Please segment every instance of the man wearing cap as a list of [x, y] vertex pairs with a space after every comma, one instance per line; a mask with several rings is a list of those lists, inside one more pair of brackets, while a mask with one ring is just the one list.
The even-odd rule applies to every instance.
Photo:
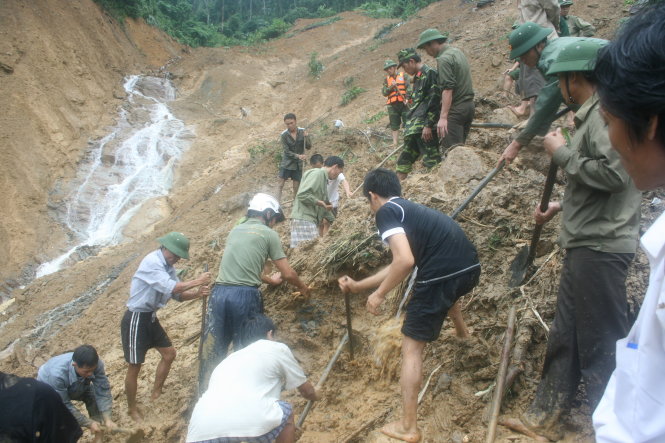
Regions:
[[592, 37], [595, 33], [596, 29], [593, 25], [576, 16], [569, 14], [570, 9], [573, 4], [573, 0], [560, 0], [560, 13], [559, 36], [564, 37], [568, 36], [575, 37]]
[[421, 58], [414, 48], [406, 48], [398, 52], [399, 67], [403, 67], [405, 72], [413, 77], [413, 84], [412, 103], [406, 117], [404, 137], [404, 147], [397, 161], [396, 171], [400, 180], [405, 179], [412, 169], [414, 163], [421, 155], [423, 164], [428, 170], [441, 162], [441, 155], [439, 150], [436, 126], [439, 119], [441, 100], [441, 95], [438, 81], [437, 72], [422, 62]]
[[437, 66], [438, 85], [441, 92], [441, 107], [440, 114], [437, 124], [437, 133], [442, 145], [446, 149], [465, 142], [470, 130], [475, 111], [473, 85], [469, 65], [467, 59], [461, 50], [451, 46], [446, 43], [448, 36], [440, 33], [437, 29], [428, 29], [421, 32], [417, 47], [424, 50], [430, 56], [436, 58]]
[[[290, 266], [282, 247], [279, 236], [272, 228], [278, 223], [284, 221], [284, 215], [278, 201], [270, 195], [263, 193], [257, 193], [250, 202], [246, 216], [238, 225], [233, 228], [227, 237], [217, 279], [208, 303], [206, 322], [206, 328], [204, 332], [199, 377], [199, 393], [205, 392], [210, 375], [214, 369], [227, 355], [229, 345], [232, 341], [234, 351], [241, 349], [245, 344], [241, 342], [238, 333], [244, 321], [253, 315], [263, 312], [263, 301], [259, 286], [263, 283], [278, 285], [284, 280], [297, 287], [303, 296], [309, 296], [309, 289]], [[269, 259], [280, 271], [268, 276], [266, 263]]]
[[190, 242], [181, 232], [171, 232], [157, 240], [161, 247], [147, 255], [141, 262], [131, 281], [130, 294], [126, 310], [121, 323], [121, 333], [124, 356], [129, 365], [125, 380], [125, 389], [127, 397], [129, 415], [136, 421], [140, 421], [143, 417], [136, 403], [137, 381], [146, 352], [151, 348], [156, 348], [161, 355], [161, 359], [157, 367], [151, 396], [153, 400], [158, 398], [176, 355], [176, 351], [156, 316], [157, 310], [165, 306], [169, 300], [184, 301], [198, 298], [209, 295], [210, 273], [206, 272], [192, 280], [181, 282], [177, 276], [174, 266], [181, 258], [188, 259]]
[[402, 71], [397, 72], [397, 63], [389, 59], [384, 62], [384, 71], [388, 74], [384, 80], [382, 90], [382, 95], [387, 97], [387, 108], [393, 140], [393, 145], [397, 145], [400, 126], [405, 122], [405, 117], [408, 110], [407, 101], [408, 79]]
[[[501, 156], [500, 161], [504, 161], [509, 164], [516, 158], [521, 147], [526, 145], [537, 135], [545, 135], [551, 124], [563, 100], [556, 75], [547, 75], [548, 70], [562, 49], [569, 44], [589, 39], [578, 37], [563, 37], [552, 40], [546, 40], [552, 31], [534, 23], [526, 22], [513, 31], [509, 37], [509, 41], [511, 49], [510, 56], [513, 59], [519, 58], [520, 62], [530, 67], [537, 67], [545, 78], [546, 85], [540, 90], [535, 105], [536, 111], [528, 121], [525, 127], [518, 135], [505, 149]], [[589, 40], [600, 42], [605, 41], [598, 39]], [[576, 108], [576, 105], [570, 105], [571, 108]]]
[[532, 403], [520, 419], [507, 419], [505, 424], [519, 431], [526, 430], [557, 441], [561, 434], [557, 428], [562, 413], [568, 410], [576, 394], [580, 379], [584, 382], [586, 395], [592, 411], [598, 404], [615, 365], [615, 343], [628, 332], [626, 280], [629, 265], [637, 249], [640, 215], [641, 194], [621, 164], [620, 156], [611, 146], [607, 129], [600, 112], [593, 71], [598, 51], [608, 42], [595, 39], [572, 42], [561, 50], [547, 74], [559, 76], [559, 86], [567, 104], [581, 105], [575, 115], [576, 133], [569, 143], [559, 129], [544, 136], [544, 147], [554, 163], [566, 173], [567, 183], [563, 202], [550, 202], [545, 213], [537, 206], [534, 214], [537, 224], [544, 224], [562, 211], [560, 243], [566, 252], [562, 268], [555, 316], [549, 334], [542, 376]]

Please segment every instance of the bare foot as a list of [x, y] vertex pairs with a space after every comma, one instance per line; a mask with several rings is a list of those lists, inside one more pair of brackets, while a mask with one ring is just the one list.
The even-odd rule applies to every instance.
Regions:
[[153, 391], [151, 395], [151, 400], [155, 400], [159, 398], [160, 397], [162, 393], [161, 390], [156, 390], [158, 391]]
[[403, 429], [401, 421], [396, 421], [387, 424], [379, 430], [382, 432], [382, 433], [390, 437], [410, 443], [417, 443], [420, 441], [421, 437], [420, 431], [417, 428], [415, 431], [409, 432]]
[[506, 107], [515, 114], [515, 116], [520, 118], [526, 116], [527, 114], [528, 107], [524, 107], [520, 106], [520, 107], [511, 106]]
[[543, 436], [539, 435], [534, 432], [523, 423], [520, 419], [516, 418], [499, 418], [499, 424], [520, 433], [525, 435], [537, 441], [545, 442], [549, 442], [550, 440]]
[[127, 411], [130, 417], [131, 417], [133, 421], [139, 423], [143, 422], [144, 419], [142, 411], [137, 407], [136, 409]]

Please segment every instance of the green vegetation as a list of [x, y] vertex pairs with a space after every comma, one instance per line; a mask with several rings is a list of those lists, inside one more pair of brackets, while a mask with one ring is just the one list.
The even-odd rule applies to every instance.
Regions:
[[330, 24], [341, 19], [334, 16], [340, 12], [356, 9], [365, 12], [368, 16], [403, 18], [407, 17], [435, 0], [376, 0], [368, 2], [361, 0], [94, 0], [121, 23], [125, 17], [142, 18], [149, 24], [163, 30], [182, 43], [195, 47], [204, 46], [248, 45], [285, 35], [298, 18], [331, 18], [306, 26], [303, 31]]
[[362, 93], [366, 92], [366, 89], [357, 86], [353, 86], [354, 77], [348, 77], [343, 80], [344, 85], [347, 89], [343, 94], [341, 98], [341, 105], [345, 106], [353, 100]]
[[362, 121], [366, 124], [372, 124], [382, 119], [387, 115], [387, 111], [381, 111], [376, 114]]
[[324, 67], [322, 63], [317, 59], [318, 53], [312, 52], [310, 55], [310, 59], [308, 63], [309, 69], [309, 75], [314, 78], [318, 79], [323, 71]]

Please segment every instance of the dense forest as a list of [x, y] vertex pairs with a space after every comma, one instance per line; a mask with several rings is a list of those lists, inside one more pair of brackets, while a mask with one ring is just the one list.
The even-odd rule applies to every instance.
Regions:
[[103, 7], [119, 20], [125, 17], [142, 18], [152, 25], [161, 28], [182, 43], [192, 46], [213, 46], [247, 44], [278, 37], [287, 33], [297, 18], [329, 18], [342, 11], [361, 10], [370, 16], [377, 18], [405, 18], [436, 0], [374, 0], [370, 1], [356, 0], [95, 0]]

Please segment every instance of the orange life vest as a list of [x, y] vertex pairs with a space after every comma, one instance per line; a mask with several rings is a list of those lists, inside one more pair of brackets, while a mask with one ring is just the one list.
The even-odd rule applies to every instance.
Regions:
[[395, 77], [387, 76], [386, 80], [389, 89], [392, 85], [397, 85], [397, 91], [391, 91], [387, 98], [387, 104], [391, 104], [397, 102], [404, 102], [407, 93], [406, 88], [406, 84], [403, 72], [399, 72]]

